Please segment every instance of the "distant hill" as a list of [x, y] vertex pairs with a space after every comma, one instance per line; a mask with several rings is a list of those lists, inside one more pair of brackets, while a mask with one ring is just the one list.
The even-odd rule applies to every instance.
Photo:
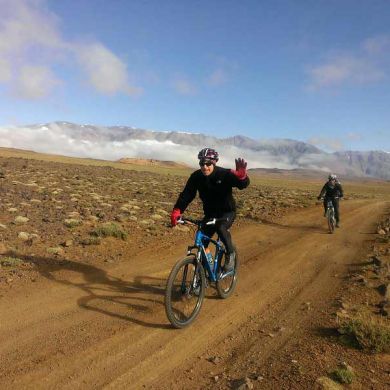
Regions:
[[[251, 177], [258, 175], [264, 178], [265, 177], [276, 179], [285, 179], [316, 181], [324, 182], [326, 178], [323, 171], [298, 168], [300, 169], [290, 169], [292, 170], [273, 168], [254, 168], [248, 170]], [[371, 176], [341, 175], [341, 180], [348, 179], [348, 181], [361, 181], [363, 180], [368, 182], [384, 180], [379, 178]]]
[[150, 166], [171, 167], [186, 168], [190, 167], [187, 164], [173, 161], [165, 161], [153, 159], [128, 158], [122, 158], [117, 161], [117, 162], [125, 164], [131, 164], [145, 166]]
[[350, 151], [327, 153], [308, 143], [287, 139], [278, 139], [256, 140], [240, 135], [224, 138], [178, 131], [156, 131], [124, 126], [109, 126], [83, 125], [66, 122], [53, 122], [49, 123], [0, 129], [0, 139], [8, 146], [23, 149], [32, 149], [39, 152], [59, 154], [77, 157], [84, 157], [116, 161], [124, 156], [138, 160], [143, 164], [157, 164], [157, 161], [164, 161], [164, 164], [176, 164], [172, 161], [182, 161], [187, 165], [195, 167], [197, 162], [196, 155], [200, 148], [207, 147], [214, 147], [221, 153], [220, 165], [233, 168], [235, 157], [244, 157], [248, 162], [248, 166], [253, 168], [294, 170], [299, 169], [322, 172], [323, 176], [331, 172], [344, 176], [359, 177], [375, 177], [390, 180], [390, 153], [382, 151]]

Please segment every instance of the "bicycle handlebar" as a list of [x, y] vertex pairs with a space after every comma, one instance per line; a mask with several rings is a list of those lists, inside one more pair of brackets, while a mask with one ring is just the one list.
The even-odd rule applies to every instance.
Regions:
[[225, 222], [229, 219], [227, 218], [213, 218], [206, 222], [202, 219], [203, 220], [194, 220], [190, 218], [186, 218], [180, 217], [177, 221], [178, 224], [184, 224], [188, 223], [198, 225], [198, 226], [202, 224], [203, 223], [206, 225], [214, 225], [218, 222]]

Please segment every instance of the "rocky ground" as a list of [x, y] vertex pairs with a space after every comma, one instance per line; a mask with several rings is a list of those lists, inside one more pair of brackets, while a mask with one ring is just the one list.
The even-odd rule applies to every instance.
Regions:
[[[180, 332], [169, 329], [162, 305], [164, 284], [173, 259], [183, 255], [183, 242], [190, 242], [194, 232], [185, 227], [169, 228], [169, 213], [186, 180], [183, 176], [128, 170], [8, 157], [0, 159], [0, 307], [9, 311], [0, 324], [0, 388], [28, 388], [46, 378], [49, 388], [100, 388], [110, 384], [112, 388], [138, 388], [141, 383], [150, 388], [290, 389], [337, 388], [344, 386], [354, 389], [384, 389], [390, 386], [389, 334], [390, 266], [390, 212], [384, 196], [365, 191], [351, 193], [346, 186], [347, 200], [342, 206], [345, 217], [342, 228], [333, 235], [326, 234], [326, 225], [322, 218], [321, 204], [314, 205], [319, 189], [299, 189], [295, 186], [269, 186], [253, 181], [248, 190], [235, 192], [239, 210], [234, 232], [242, 257], [238, 293], [225, 302], [208, 297], [195, 327]], [[188, 213], [194, 217], [201, 215], [200, 202], [195, 200]], [[378, 222], [374, 234], [371, 227], [373, 221]]]
[[[9, 256], [9, 261], [3, 261], [0, 277], [0, 289], [13, 284], [23, 279], [35, 280], [39, 276], [34, 270], [34, 258], [46, 258], [50, 257], [71, 259], [75, 261], [113, 262], [123, 254], [124, 250], [134, 250], [152, 244], [156, 239], [169, 243], [170, 237], [178, 234], [177, 230], [172, 230], [169, 225], [169, 214], [178, 195], [185, 185], [186, 178], [174, 175], [160, 175], [156, 173], [116, 169], [109, 167], [82, 166], [17, 158], [0, 158], [1, 175], [0, 190], [0, 254]], [[308, 207], [314, 203], [316, 194], [312, 190], [280, 189], [252, 184], [247, 190], [235, 192], [239, 209], [238, 220], [250, 219], [259, 222], [271, 221], [292, 209]], [[189, 216], [201, 216], [201, 203], [196, 199], [189, 209]], [[115, 237], [114, 243], [105, 237]], [[188, 228], [182, 228], [185, 237]], [[26, 255], [31, 261], [26, 261]]]
[[[390, 219], [389, 214], [378, 225], [376, 238], [368, 243], [360, 259], [347, 265], [345, 273], [333, 275], [341, 280], [340, 286], [330, 296], [324, 297], [324, 301], [314, 307], [308, 301], [302, 309], [313, 313], [308, 323], [304, 338], [299, 338], [287, 345], [281, 356], [271, 358], [268, 363], [271, 369], [266, 378], [259, 378], [265, 388], [272, 388], [277, 383], [285, 383], [284, 378], [288, 378], [289, 388], [306, 388], [305, 383], [313, 381], [318, 389], [341, 389], [343, 384], [352, 389], [390, 389]], [[322, 371], [325, 375], [316, 377], [312, 375]], [[283, 330], [275, 329], [275, 337]]]

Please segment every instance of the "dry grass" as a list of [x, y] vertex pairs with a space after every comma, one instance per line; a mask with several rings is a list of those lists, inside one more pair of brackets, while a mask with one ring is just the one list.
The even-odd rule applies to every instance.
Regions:
[[79, 165], [99, 167], [110, 167], [118, 169], [140, 171], [146, 171], [161, 174], [173, 174], [181, 176], [186, 176], [192, 171], [190, 168], [152, 166], [154, 165], [144, 166], [137, 164], [113, 162], [113, 161], [93, 159], [62, 156], [42, 153], [37, 153], [32, 151], [7, 148], [0, 148], [0, 157], [10, 158], [10, 157], [51, 162], [55, 162], [75, 165]]
[[343, 368], [337, 368], [336, 370], [332, 371], [330, 375], [332, 379], [342, 384], [350, 384], [353, 382], [354, 376], [353, 372], [347, 369]]
[[[101, 167], [110, 167], [125, 170], [143, 171], [165, 175], [188, 176], [193, 170], [192, 168], [178, 167], [165, 167], [149, 165], [145, 166], [137, 164], [126, 164], [104, 160], [79, 158], [39, 153], [23, 150], [4, 148], [0, 148], [0, 157], [13, 157], [27, 159], [56, 162], [68, 164]], [[306, 190], [319, 192], [326, 179], [326, 174], [324, 173], [323, 177], [313, 178], [304, 178], [292, 175], [282, 176], [274, 174], [254, 173], [250, 175], [252, 183], [259, 186], [263, 186], [275, 188], [282, 188], [292, 190]], [[344, 181], [341, 176], [343, 186], [347, 194], [364, 194], [369, 197], [385, 197], [390, 199], [390, 182], [383, 181], [372, 179], [350, 180]]]
[[17, 267], [22, 265], [23, 264], [23, 260], [13, 257], [4, 257], [0, 259], [0, 265], [3, 267]]
[[[170, 228], [169, 215], [179, 194], [183, 189], [189, 174], [194, 170], [174, 167], [168, 168], [123, 164], [106, 161], [66, 157], [0, 148], [0, 167], [4, 174], [1, 180], [0, 194], [2, 199], [0, 206], [0, 237], [7, 247], [12, 247], [24, 255], [47, 256], [47, 248], [62, 248], [65, 255], [70, 256], [94, 250], [88, 246], [97, 245], [101, 242], [98, 238], [110, 236], [124, 239], [129, 235], [126, 245], [138, 246], [140, 242], [152, 242], [157, 237], [164, 241], [179, 233]], [[259, 175], [250, 173], [251, 185], [243, 191], [233, 190], [237, 203], [237, 220], [248, 219], [254, 221], [272, 221], [293, 210], [305, 207], [313, 207], [323, 182], [319, 180], [291, 178], [277, 178], [267, 174]], [[372, 182], [364, 184], [354, 183], [361, 192], [356, 197], [367, 196], [367, 193], [376, 192], [376, 196], [382, 196], [384, 189], [390, 189], [390, 183], [383, 183], [375, 187]], [[33, 232], [39, 236], [39, 240], [22, 241], [19, 237], [22, 226], [13, 223], [17, 214], [28, 218], [22, 228], [27, 232]], [[201, 201], [197, 197], [186, 210], [186, 214], [195, 218], [203, 216]], [[104, 257], [105, 244], [97, 252], [97, 257]], [[63, 241], [73, 240], [72, 246], [62, 246]], [[346, 187], [346, 193], [350, 196], [350, 189]], [[10, 211], [17, 209], [17, 213]]]
[[91, 235], [98, 237], [115, 237], [124, 240], [127, 238], [127, 233], [117, 224], [112, 222], [108, 222], [94, 229], [91, 233]]
[[364, 350], [375, 353], [379, 353], [383, 352], [386, 353], [390, 352], [390, 326], [389, 321], [369, 313], [363, 312], [351, 318], [346, 318], [342, 320], [338, 331], [343, 335], [343, 340], [350, 345], [359, 347]]

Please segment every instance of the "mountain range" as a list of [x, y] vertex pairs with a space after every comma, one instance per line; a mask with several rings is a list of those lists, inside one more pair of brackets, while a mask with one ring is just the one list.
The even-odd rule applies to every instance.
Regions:
[[217, 149], [221, 156], [220, 165], [233, 166], [235, 157], [244, 157], [248, 162], [248, 167], [255, 168], [303, 169], [317, 170], [323, 173], [333, 172], [342, 176], [362, 177], [367, 176], [390, 180], [390, 153], [382, 151], [348, 151], [329, 153], [305, 142], [287, 139], [279, 139], [257, 140], [240, 135], [224, 138], [219, 138], [203, 134], [173, 131], [156, 131], [124, 126], [107, 126], [83, 125], [67, 122], [52, 122], [50, 123], [25, 126], [0, 128], [0, 146], [29, 149], [41, 152], [61, 154], [73, 156], [99, 158], [111, 160], [117, 160], [121, 158], [134, 158], [177, 161], [193, 166], [197, 163], [196, 157], [198, 150], [204, 147], [212, 147]]

